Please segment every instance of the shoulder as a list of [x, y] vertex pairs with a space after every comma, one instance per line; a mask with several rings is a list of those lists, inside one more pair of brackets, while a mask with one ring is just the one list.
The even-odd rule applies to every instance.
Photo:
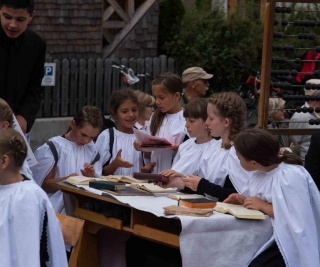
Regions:
[[39, 44], [40, 45], [45, 45], [46, 43], [44, 39], [38, 34], [32, 30], [28, 28], [27, 28], [25, 32], [26, 37], [33, 42], [35, 42]]

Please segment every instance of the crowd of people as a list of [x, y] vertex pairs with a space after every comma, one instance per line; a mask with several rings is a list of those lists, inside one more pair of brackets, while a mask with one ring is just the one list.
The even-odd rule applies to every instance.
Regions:
[[[72, 119], [67, 132], [51, 138], [33, 153], [39, 164], [29, 167], [27, 160], [27, 140], [12, 126], [15, 118], [24, 134], [29, 134], [41, 101], [41, 83], [45, 53], [45, 42], [27, 27], [34, 15], [33, 1], [0, 0], [0, 16], [1, 20], [0, 35], [0, 188], [0, 234], [1, 238], [0, 261], [3, 266], [68, 266], [60, 225], [54, 212], [72, 214], [72, 202], [60, 191], [55, 189], [51, 184], [75, 175], [98, 177], [102, 175], [130, 175], [134, 172], [159, 173], [169, 178], [168, 182], [160, 185], [164, 187], [175, 187], [186, 193], [195, 193], [216, 198], [227, 203], [240, 204], [250, 209], [259, 210], [270, 217], [274, 231], [270, 242], [247, 266], [320, 266], [320, 196], [319, 133], [309, 136], [276, 136], [263, 129], [246, 127], [246, 105], [240, 96], [233, 92], [215, 93], [204, 99], [209, 80], [214, 76], [198, 66], [185, 69], [181, 77], [173, 73], [161, 73], [152, 82], [152, 95], [128, 88], [115, 90], [109, 100], [111, 117], [113, 122], [109, 128], [103, 129], [103, 115], [97, 107], [89, 105], [83, 107]], [[320, 103], [316, 98], [308, 100], [303, 107], [313, 107], [314, 112], [294, 114], [289, 124], [283, 124], [285, 102], [279, 98], [269, 98], [269, 128], [298, 128], [310, 119], [319, 117], [316, 108]], [[157, 137], [164, 137], [173, 144], [172, 149], [143, 152], [134, 132], [135, 128]], [[101, 261], [113, 260], [112, 266], [125, 266], [126, 262], [121, 253], [110, 253]], [[118, 235], [113, 232], [100, 232], [100, 249], [112, 249], [103, 241], [111, 236], [114, 244]], [[305, 95], [318, 96], [318, 90], [305, 89]], [[319, 84], [320, 80], [312, 79], [306, 83]], [[123, 251], [128, 237], [124, 236], [122, 246]], [[105, 262], [100, 266], [111, 266]]]

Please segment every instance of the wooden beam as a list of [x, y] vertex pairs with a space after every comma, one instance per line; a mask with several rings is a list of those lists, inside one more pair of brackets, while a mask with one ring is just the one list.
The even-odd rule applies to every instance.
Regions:
[[103, 35], [105, 39], [106, 39], [109, 44], [112, 43], [114, 36], [110, 33], [108, 29], [104, 29], [103, 31]]
[[103, 21], [107, 21], [114, 12], [116, 10], [111, 6], [110, 6], [104, 11], [103, 16]]
[[127, 3], [127, 12], [130, 18], [132, 18], [134, 16], [135, 8], [135, 0], [128, 0]]
[[261, 0], [260, 3], [260, 19], [262, 23], [264, 22], [266, 14], [266, 6], [267, 0]]
[[122, 21], [112, 21], [108, 20], [110, 21], [104, 21], [103, 24], [103, 28], [106, 29], [123, 29], [126, 25], [126, 23]]
[[121, 32], [117, 35], [112, 43], [104, 49], [103, 54], [103, 58], [107, 58], [120, 44], [122, 40], [126, 37], [135, 26], [145, 14], [157, 0], [147, 0], [138, 8], [136, 12], [134, 17], [132, 19]]
[[125, 22], [129, 22], [130, 19], [126, 12], [125, 12], [117, 2], [118, 1], [112, 0], [107, 0], [107, 1], [115, 10], [115, 11]]
[[238, 0], [228, 0], [228, 13], [227, 15], [229, 16], [235, 12], [237, 8]]

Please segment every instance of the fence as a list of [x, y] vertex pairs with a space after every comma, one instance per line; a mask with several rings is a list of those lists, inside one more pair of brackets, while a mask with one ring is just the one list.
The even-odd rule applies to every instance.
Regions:
[[[109, 114], [109, 102], [110, 96], [113, 91], [127, 86], [122, 80], [120, 70], [112, 67], [113, 62], [120, 64], [132, 69], [137, 73], [149, 73], [151, 78], [155, 77], [160, 73], [167, 71], [177, 73], [177, 68], [173, 59], [163, 55], [155, 58], [121, 59], [82, 59], [78, 60], [74, 59], [53, 60], [47, 59], [47, 62], [52, 62], [56, 63], [56, 79], [55, 86], [49, 87], [44, 87], [44, 95], [43, 102], [37, 117], [61, 117], [74, 116], [83, 105], [94, 105], [101, 109], [103, 114]], [[138, 89], [151, 94], [150, 78], [141, 77], [139, 82], [131, 87], [134, 89]]]

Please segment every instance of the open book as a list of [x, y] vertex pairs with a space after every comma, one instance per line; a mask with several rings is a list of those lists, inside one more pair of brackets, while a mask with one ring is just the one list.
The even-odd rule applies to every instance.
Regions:
[[130, 184], [137, 183], [141, 183], [148, 182], [148, 180], [144, 180], [133, 178], [133, 176], [126, 175], [109, 175], [107, 176], [101, 176], [101, 179], [108, 181], [117, 182], [127, 183]]
[[90, 180], [91, 181], [95, 181], [100, 180], [102, 179], [97, 178], [81, 176], [73, 176], [69, 177], [65, 180], [63, 182], [69, 183], [69, 184], [77, 186], [85, 185], [89, 185]]
[[159, 186], [152, 183], [138, 183], [136, 184], [132, 184], [131, 187], [135, 188], [149, 192], [154, 193], [172, 193], [177, 191], [177, 189], [175, 188], [163, 188]]
[[148, 152], [153, 151], [159, 149], [170, 149], [174, 147], [174, 145], [170, 143], [167, 139], [154, 136], [150, 135], [135, 128], [133, 128], [134, 133], [137, 139], [137, 140], [141, 146], [142, 151]]
[[228, 213], [232, 215], [237, 218], [248, 219], [264, 219], [266, 218], [264, 213], [260, 212], [260, 211], [248, 209], [241, 205], [237, 205], [219, 202], [217, 202], [215, 207], [214, 208], [215, 211], [222, 213]]

